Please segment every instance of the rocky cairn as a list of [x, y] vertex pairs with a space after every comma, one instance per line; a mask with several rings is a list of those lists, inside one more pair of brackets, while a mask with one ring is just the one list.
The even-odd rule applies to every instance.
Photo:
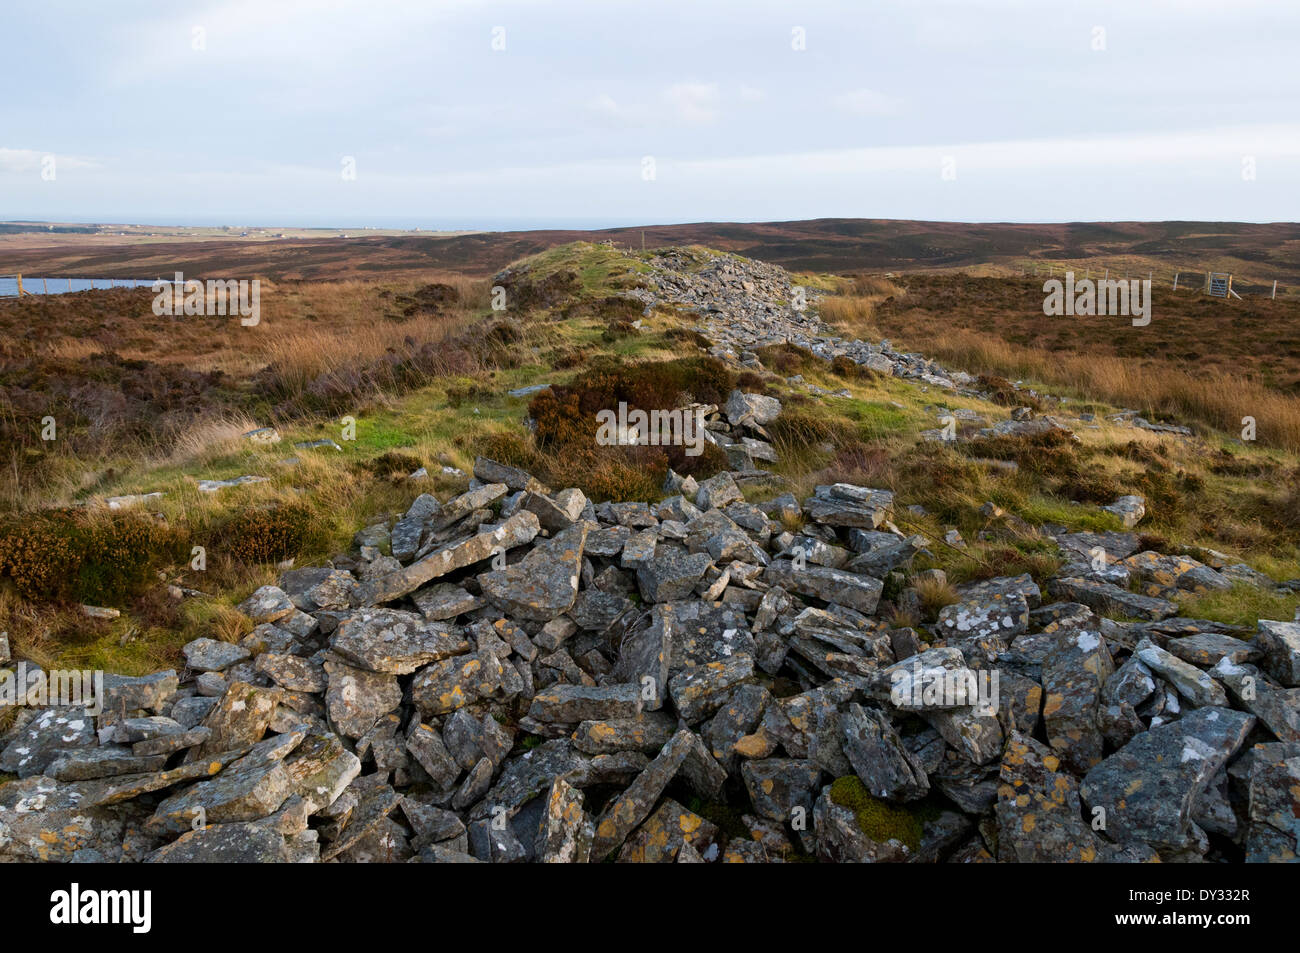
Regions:
[[[202, 638], [185, 647], [186, 671], [105, 679], [103, 710], [27, 709], [0, 742], [0, 769], [17, 777], [0, 786], [0, 861], [514, 862], [770, 862], [809, 857], [831, 862], [1295, 859], [1300, 783], [1300, 623], [1264, 621], [1253, 635], [1174, 615], [1173, 593], [1220, 586], [1224, 575], [1194, 560], [1138, 552], [1134, 533], [1056, 535], [1070, 562], [1045, 595], [1028, 575], [970, 583], [927, 631], [891, 627], [880, 611], [887, 586], [902, 606], [914, 595], [910, 562], [929, 542], [897, 531], [889, 492], [842, 484], [749, 504], [730, 470], [699, 483], [672, 475], [659, 502], [593, 504], [575, 489], [553, 492], [527, 473], [480, 457], [468, 491], [444, 502], [422, 494], [399, 520], [359, 532], [357, 551], [320, 568], [291, 569], [239, 606], [257, 627], [237, 645]], [[926, 692], [925, 685], [971, 683], [996, 673], [998, 691], [983, 703]], [[759, 425], [746, 395], [733, 395], [734, 433]], [[1098, 616], [1115, 608], [1142, 621], [1119, 623]]]

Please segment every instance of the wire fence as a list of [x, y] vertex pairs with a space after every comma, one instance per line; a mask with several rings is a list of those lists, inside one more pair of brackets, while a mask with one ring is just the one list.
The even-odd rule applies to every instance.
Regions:
[[1104, 263], [1028, 260], [1020, 263], [1024, 275], [1038, 277], [1064, 279], [1067, 272], [1073, 272], [1075, 281], [1083, 279], [1100, 280], [1152, 280], [1152, 286], [1190, 294], [1205, 294], [1223, 298], [1242, 298], [1248, 296], [1274, 299], [1292, 294], [1292, 289], [1279, 279], [1261, 279], [1256, 275], [1249, 278], [1238, 274], [1194, 269], [1154, 269]]
[[62, 276], [33, 276], [18, 274], [0, 275], [0, 298], [60, 294], [92, 290], [104, 290], [114, 288], [129, 288], [152, 287], [158, 279], [89, 278]]

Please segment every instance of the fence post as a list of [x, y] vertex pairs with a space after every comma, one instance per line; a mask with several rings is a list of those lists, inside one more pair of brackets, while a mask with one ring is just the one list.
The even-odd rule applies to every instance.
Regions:
[[16, 275], [17, 291], [17, 295], [20, 299], [24, 293], [23, 288], [22, 277], [21, 273]]
[[72, 290], [72, 280], [70, 276], [69, 276], [67, 280], [68, 282], [68, 291], [71, 292]]
[[1179, 272], [1176, 272], [1173, 282], [1172, 290], [1176, 290], [1178, 284]]
[[42, 278], [43, 284], [44, 294], [49, 295], [48, 285], [48, 281], [46, 278]]
[[1275, 280], [1273, 284], [1272, 292], [1271, 296], [1271, 300], [1275, 300], [1276, 294], [1277, 280]]

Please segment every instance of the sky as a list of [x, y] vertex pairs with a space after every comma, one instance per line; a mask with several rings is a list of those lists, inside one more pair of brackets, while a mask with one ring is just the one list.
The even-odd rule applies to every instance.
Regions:
[[492, 0], [171, 0], [4, 0], [0, 7], [0, 220], [430, 228], [592, 227], [707, 221], [757, 221], [844, 217], [961, 221], [1300, 220], [1300, 4], [1292, 0], [798, 0]]

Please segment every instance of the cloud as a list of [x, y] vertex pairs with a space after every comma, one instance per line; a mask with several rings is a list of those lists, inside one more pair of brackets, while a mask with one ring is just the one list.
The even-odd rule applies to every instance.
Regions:
[[874, 90], [864, 88], [845, 93], [835, 98], [835, 103], [838, 108], [860, 117], [880, 117], [896, 115], [900, 112], [902, 100]]
[[603, 93], [592, 100], [588, 103], [588, 109], [597, 115], [607, 118], [622, 118], [623, 112], [616, 100], [608, 94]]
[[681, 83], [671, 86], [665, 93], [665, 97], [680, 119], [692, 124], [705, 124], [715, 122], [720, 116], [721, 93], [717, 84], [691, 83]]

